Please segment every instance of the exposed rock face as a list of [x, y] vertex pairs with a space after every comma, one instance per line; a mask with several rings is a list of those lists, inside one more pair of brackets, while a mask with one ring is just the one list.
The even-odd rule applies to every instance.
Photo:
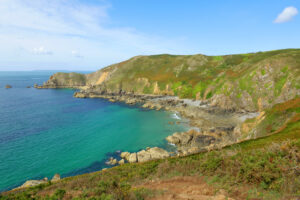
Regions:
[[220, 129], [213, 129], [210, 131], [196, 131], [192, 129], [190, 131], [179, 133], [175, 133], [172, 135], [167, 137], [166, 139], [167, 141], [176, 145], [178, 150], [178, 155], [183, 155], [183, 156], [196, 153], [213, 150], [214, 149], [225, 146], [228, 144], [233, 143], [234, 141], [230, 135], [233, 134], [233, 130], [229, 129], [228, 132], [224, 131], [223, 127], [220, 131]]
[[190, 142], [190, 141], [192, 138], [192, 136], [188, 134], [184, 133], [175, 133], [172, 135], [167, 137], [166, 139], [169, 143], [176, 144], [185, 145]]
[[128, 152], [122, 152], [120, 155], [120, 157], [124, 159], [129, 160], [130, 153]]
[[6, 85], [5, 88], [8, 89], [13, 87], [10, 85]]
[[48, 182], [48, 178], [46, 176], [44, 179], [40, 180], [29, 180], [24, 183], [24, 184], [19, 187], [20, 188], [26, 188], [35, 186], [46, 183]]
[[133, 163], [137, 162], [137, 154], [135, 153], [131, 153], [128, 157], [128, 161], [129, 163]]
[[150, 148], [149, 150], [146, 150], [150, 153], [151, 157], [152, 160], [159, 159], [161, 159], [169, 157], [169, 153], [165, 150], [157, 147], [152, 147], [154, 148]]
[[149, 146], [146, 150], [142, 150], [136, 153], [132, 153], [124, 152], [121, 153], [121, 157], [127, 160], [131, 163], [134, 162], [146, 162], [152, 160], [161, 159], [169, 157], [171, 155], [165, 150], [157, 147], [149, 148]]
[[111, 165], [115, 165], [119, 162], [117, 160], [112, 157], [110, 157], [109, 161], [106, 162], [106, 164]]
[[60, 180], [61, 178], [59, 174], [55, 174], [51, 180], [51, 182], [56, 182]]
[[120, 165], [124, 164], [126, 162], [124, 161], [126, 160], [122, 159], [117, 163]]
[[151, 156], [150, 152], [143, 150], [137, 153], [138, 162], [145, 162], [151, 160]]
[[[84, 88], [87, 93], [91, 89], [99, 92], [119, 94], [129, 93], [134, 94], [165, 95], [177, 95], [182, 98], [194, 98], [198, 100], [205, 100], [212, 105], [227, 111], [246, 111], [253, 112], [262, 109], [270, 108], [274, 105], [294, 98], [300, 94], [299, 85], [299, 65], [297, 61], [300, 55], [300, 49], [288, 49], [281, 50], [248, 54], [221, 56], [216, 57], [201, 55], [180, 56], [168, 55], [146, 56], [137, 56], [123, 62], [112, 65], [90, 74], [66, 73], [56, 73], [42, 86], [38, 86], [35, 88]], [[159, 105], [154, 104], [145, 104], [144, 107], [160, 110]], [[129, 105], [135, 102], [133, 100], [128, 100]], [[90, 95], [91, 99], [96, 96]], [[164, 70], [160, 71], [163, 65]], [[207, 76], [209, 81], [205, 81]], [[189, 80], [184, 82], [181, 80]]]

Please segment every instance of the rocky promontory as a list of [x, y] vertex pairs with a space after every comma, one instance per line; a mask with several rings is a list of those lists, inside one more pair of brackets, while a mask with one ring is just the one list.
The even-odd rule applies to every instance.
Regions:
[[166, 158], [170, 156], [170, 153], [163, 149], [158, 147], [154, 147], [152, 148], [147, 148], [146, 150], [142, 150], [138, 152], [131, 153], [127, 152], [123, 152], [120, 154], [121, 158], [125, 160], [130, 163], [141, 162], [148, 162], [146, 161], [161, 159]]

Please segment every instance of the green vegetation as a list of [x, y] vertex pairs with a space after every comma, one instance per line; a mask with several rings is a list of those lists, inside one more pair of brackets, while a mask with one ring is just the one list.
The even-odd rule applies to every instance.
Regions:
[[[300, 97], [278, 105], [267, 111], [266, 121], [275, 120], [282, 117], [283, 114], [294, 114], [283, 127], [279, 127], [273, 135], [232, 145], [220, 150], [197, 154], [184, 157], [177, 157], [143, 163], [126, 164], [98, 172], [67, 178], [57, 183], [41, 185], [30, 189], [12, 192], [3, 195], [0, 199], [69, 199], [73, 198], [80, 199], [142, 199], [155, 196], [157, 191], [153, 191], [139, 186], [152, 180], [157, 179], [161, 180], [168, 179], [175, 176], [194, 176], [205, 177], [206, 182], [217, 188], [221, 188], [225, 189], [234, 196], [241, 188], [248, 188], [247, 196], [256, 199], [288, 199], [300, 195], [300, 179], [298, 174], [300, 165], [300, 114], [299, 105]], [[254, 119], [248, 119], [247, 123], [254, 122]]]
[[[86, 85], [97, 85], [102, 77], [101, 85], [98, 85], [100, 90], [106, 88], [110, 91], [117, 92], [121, 89], [124, 91], [148, 94], [162, 94], [175, 95], [184, 98], [195, 98], [208, 99], [213, 98], [217, 94], [221, 94], [225, 95], [237, 105], [247, 110], [257, 110], [258, 98], [263, 97], [265, 102], [269, 104], [267, 107], [272, 107], [275, 98], [285, 99], [286, 91], [290, 91], [294, 89], [299, 89], [300, 61], [300, 49], [286, 49], [281, 50], [244, 54], [217, 56], [193, 55], [170, 55], [166, 54], [149, 56], [137, 56], [123, 62], [109, 66], [92, 74], [85, 75], [73, 73], [58, 73], [54, 75], [55, 79], [53, 82], [57, 85], [74, 85], [79, 86]], [[111, 73], [105, 80], [102, 76], [103, 72], [107, 73]], [[251, 103], [245, 104], [243, 97], [247, 97]], [[290, 98], [295, 97], [296, 92], [294, 91]], [[289, 80], [292, 83], [284, 87]], [[154, 88], [154, 84], [158, 84], [158, 88]]]
[[[140, 186], [152, 180], [162, 180], [177, 176], [194, 176], [205, 177], [208, 183], [217, 188], [224, 188], [233, 196], [238, 193], [240, 188], [247, 188], [247, 198], [258, 199], [289, 199], [300, 195], [300, 180], [299, 176], [300, 160], [300, 99], [295, 91], [299, 89], [300, 49], [287, 49], [238, 55], [216, 56], [193, 55], [189, 56], [168, 55], [140, 56], [111, 66], [87, 76], [74, 73], [67, 74], [59, 73], [55, 75], [55, 81], [62, 85], [71, 83], [79, 85], [83, 83], [96, 84], [102, 72], [112, 72], [111, 77], [101, 84], [111, 91], [133, 91], [139, 93], [153, 94], [156, 82], [161, 93], [166, 92], [168, 83], [169, 93], [184, 98], [195, 98], [199, 95], [202, 99], [213, 99], [215, 94], [222, 94], [247, 111], [252, 101], [257, 111], [259, 106], [259, 98], [265, 104], [270, 104], [263, 108], [265, 113], [260, 120], [254, 118], [246, 120], [249, 126], [253, 125], [251, 131], [244, 134], [248, 136], [253, 133], [258, 139], [241, 142], [219, 150], [182, 157], [177, 157], [143, 163], [126, 164], [98, 172], [64, 179], [58, 183], [41, 185], [30, 189], [1, 194], [0, 199], [116, 199], [142, 199], [155, 196], [156, 192]], [[281, 104], [273, 105], [275, 101], [281, 103], [283, 99], [292, 99]], [[245, 97], [251, 100], [245, 103]], [[283, 96], [290, 91], [289, 96]]]

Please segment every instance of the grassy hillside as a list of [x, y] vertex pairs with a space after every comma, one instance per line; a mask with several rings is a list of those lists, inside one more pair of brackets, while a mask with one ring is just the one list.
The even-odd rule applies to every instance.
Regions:
[[210, 101], [215, 105], [219, 106], [225, 109], [242, 109], [250, 111], [262, 110], [272, 107], [272, 105], [291, 99], [300, 94], [300, 49], [287, 49], [272, 51], [244, 54], [217, 56], [193, 55], [169, 55], [137, 56], [123, 62], [109, 66], [91, 74], [85, 75], [79, 75], [71, 77], [67, 75], [67, 80], [64, 79], [61, 74], [57, 74], [46, 84], [53, 85], [83, 85], [84, 84], [92, 87], [96, 90], [105, 90], [109, 92], [117, 92], [120, 90], [142, 94], [161, 94], [176, 95], [183, 98], [205, 99]]
[[[163, 192], [146, 188], [142, 186], [154, 180], [167, 180], [173, 177], [202, 177], [216, 189], [222, 188], [228, 191], [229, 195], [237, 199], [294, 199], [300, 195], [300, 110], [299, 97], [287, 102], [278, 104], [266, 111], [265, 118], [260, 122], [259, 129], [269, 129], [274, 130], [272, 135], [258, 139], [244, 142], [227, 147], [221, 150], [215, 150], [210, 152], [197, 154], [185, 157], [168, 158], [168, 159], [152, 161], [145, 163], [126, 164], [98, 172], [64, 179], [58, 183], [41, 185], [37, 187], [3, 194], [0, 199], [116, 199], [141, 199], [160, 196]], [[275, 126], [281, 117], [286, 114], [292, 116], [280, 126]]]

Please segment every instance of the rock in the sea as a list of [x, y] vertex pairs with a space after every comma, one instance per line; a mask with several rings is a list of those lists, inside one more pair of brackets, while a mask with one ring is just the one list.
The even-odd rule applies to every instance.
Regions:
[[151, 160], [151, 155], [148, 151], [142, 150], [137, 153], [137, 158], [138, 162], [145, 162]]
[[8, 89], [13, 87], [10, 85], [6, 85], [5, 88]]
[[26, 88], [31, 88], [31, 86], [27, 86]]
[[112, 102], [116, 102], [116, 100], [112, 98], [110, 98], [109, 101]]
[[61, 178], [59, 174], [55, 174], [51, 180], [51, 182], [56, 182], [60, 180]]
[[128, 152], [122, 152], [120, 155], [120, 157], [124, 159], [129, 160], [130, 153]]
[[112, 157], [110, 157], [109, 161], [106, 162], [106, 164], [111, 165], [115, 165], [119, 162], [117, 160]]
[[131, 153], [128, 158], [128, 162], [130, 163], [134, 163], [137, 162], [137, 153]]
[[75, 92], [73, 95], [73, 97], [80, 98], [86, 98], [87, 97], [84, 93], [80, 92]]
[[169, 153], [165, 150], [161, 148], [155, 147], [154, 148], [150, 148], [150, 149], [146, 151], [150, 153], [151, 157], [152, 160], [157, 159], [161, 159], [169, 157]]
[[134, 99], [128, 99], [124, 102], [127, 104], [131, 104], [129, 105], [135, 104], [138, 102]]

